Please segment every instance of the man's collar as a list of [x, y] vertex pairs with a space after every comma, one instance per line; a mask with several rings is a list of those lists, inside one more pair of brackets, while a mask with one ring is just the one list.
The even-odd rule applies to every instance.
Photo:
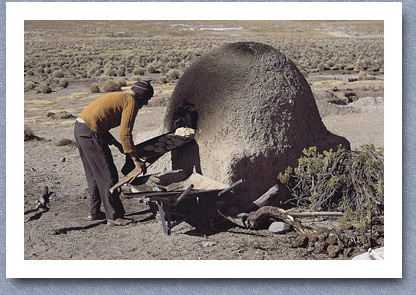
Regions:
[[132, 90], [128, 90], [129, 95], [130, 94], [135, 98], [137, 98], [137, 94], [133, 91]]

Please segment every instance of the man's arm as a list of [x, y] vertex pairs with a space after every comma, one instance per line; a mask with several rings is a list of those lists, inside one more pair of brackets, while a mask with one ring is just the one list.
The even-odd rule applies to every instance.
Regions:
[[106, 136], [108, 145], [114, 145], [121, 153], [125, 153], [124, 152], [123, 148], [120, 142], [118, 142], [110, 132], [106, 132], [108, 133], [104, 136]]

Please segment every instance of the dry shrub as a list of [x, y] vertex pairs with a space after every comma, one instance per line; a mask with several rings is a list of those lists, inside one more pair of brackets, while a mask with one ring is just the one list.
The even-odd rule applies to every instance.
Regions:
[[108, 67], [106, 68], [105, 68], [103, 73], [105, 74], [103, 75], [111, 76], [115, 76], [116, 74], [116, 70], [112, 67]]
[[97, 64], [93, 64], [89, 69], [87, 72], [88, 77], [89, 76], [92, 76], [97, 74], [100, 73], [100, 69], [98, 65]]
[[34, 69], [35, 73], [40, 74], [44, 73], [44, 68], [42, 67], [38, 67]]
[[26, 84], [25, 89], [27, 90], [31, 90], [35, 88], [35, 83], [31, 81], [28, 81]]
[[150, 73], [156, 73], [157, 71], [157, 66], [153, 64], [149, 64], [146, 68], [147, 72]]
[[99, 93], [100, 91], [99, 85], [95, 83], [93, 83], [90, 87], [90, 92], [93, 93]]
[[116, 81], [121, 87], [123, 87], [127, 85], [127, 84], [126, 80], [122, 78], [121, 78]]
[[138, 68], [134, 68], [132, 73], [134, 76], [139, 75], [144, 75], [145, 73], [145, 69], [141, 67], [136, 67]]
[[177, 67], [177, 63], [170, 61], [166, 64], [167, 69], [168, 68], [172, 68], [172, 69], [176, 67]]
[[163, 76], [159, 77], [159, 83], [164, 84], [168, 83], [169, 81], [168, 77], [166, 76]]
[[149, 100], [148, 105], [150, 107], [162, 107], [167, 106], [168, 100], [169, 99], [165, 98], [161, 97], [162, 98], [151, 98], [153, 99]]
[[180, 78], [180, 74], [179, 74], [178, 70], [174, 69], [172, 69], [168, 71], [167, 76], [168, 76], [170, 80], [175, 80]]
[[63, 78], [64, 76], [63, 72], [60, 70], [56, 70], [58, 71], [54, 71], [52, 74], [53, 77], [58, 78]]
[[360, 71], [357, 78], [359, 80], [357, 81], [362, 81], [367, 80], [367, 76], [365, 72], [364, 71]]
[[58, 86], [65, 88], [67, 88], [69, 84], [68, 80], [64, 78], [63, 78], [59, 80]]
[[76, 144], [73, 140], [69, 139], [64, 138], [66, 139], [61, 139], [57, 144], [57, 146], [74, 146], [75, 148]]
[[355, 66], [351, 64], [344, 66], [344, 68], [343, 69], [347, 71], [351, 71], [355, 69]]
[[292, 194], [296, 203], [300, 206], [312, 211], [341, 211], [345, 213], [347, 221], [352, 221], [355, 227], [364, 229], [371, 225], [372, 217], [384, 214], [384, 151], [376, 148], [372, 145], [365, 145], [358, 151], [352, 151], [339, 147], [337, 151], [325, 151], [320, 155], [315, 147], [303, 150], [304, 156], [298, 160], [298, 165], [295, 169], [288, 167], [285, 172], [278, 175], [279, 181], [286, 185]]
[[140, 76], [136, 75], [135, 75], [131, 77], [131, 81], [135, 81], [134, 82], [138, 81], [142, 79]]
[[122, 69], [118, 69], [116, 73], [118, 77], [124, 77], [125, 75], [125, 71]]
[[116, 81], [112, 80], [108, 80], [104, 82], [103, 86], [103, 90], [106, 92], [111, 92], [120, 91], [121, 89], [121, 87]]
[[47, 82], [41, 82], [39, 86], [38, 91], [44, 94], [51, 93], [52, 91], [52, 90]]
[[31, 128], [31, 127], [26, 124], [24, 124], [24, 141], [26, 141], [38, 138], [39, 137], [35, 136]]

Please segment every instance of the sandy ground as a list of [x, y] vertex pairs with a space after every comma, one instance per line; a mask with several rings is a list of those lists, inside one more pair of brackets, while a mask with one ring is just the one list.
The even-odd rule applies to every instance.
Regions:
[[[109, 227], [103, 222], [90, 222], [86, 220], [88, 212], [88, 197], [83, 169], [76, 147], [71, 145], [57, 146], [62, 139], [73, 139], [73, 126], [75, 119], [53, 119], [47, 116], [50, 111], [57, 114], [61, 111], [67, 111], [76, 117], [89, 102], [96, 98], [99, 94], [92, 94], [88, 91], [89, 81], [72, 82], [69, 87], [49, 94], [41, 94], [31, 90], [25, 93], [25, 121], [40, 139], [25, 141], [24, 179], [25, 187], [25, 211], [33, 209], [42, 192], [43, 186], [48, 186], [52, 193], [48, 211], [44, 212], [38, 211], [25, 214], [25, 259], [199, 259], [350, 259], [352, 255], [365, 250], [357, 247], [349, 252], [331, 255], [326, 251], [315, 251], [310, 247], [298, 247], [298, 235], [294, 232], [282, 235], [274, 234], [267, 229], [254, 231], [231, 226], [220, 230], [197, 230], [187, 223], [183, 223], [173, 229], [171, 235], [164, 235], [160, 220], [155, 219], [146, 206], [133, 199], [123, 199], [128, 217], [134, 220], [134, 224], [124, 227]], [[354, 149], [364, 144], [383, 146], [383, 106], [382, 81], [377, 82], [377, 87], [368, 92], [369, 83], [359, 82], [338, 84], [336, 91], [329, 81], [327, 86], [315, 82], [327, 78], [316, 76], [308, 77], [313, 88], [324, 123], [331, 132], [347, 137]], [[134, 134], [154, 130], [161, 125], [165, 108], [161, 107], [144, 107], [137, 117]], [[340, 92], [344, 86], [354, 90], [361, 98], [347, 105], [336, 105], [328, 102], [326, 95], [330, 92], [341, 97]], [[337, 223], [335, 219], [321, 219], [302, 220], [307, 228], [323, 227], [337, 231]], [[114, 159], [117, 167], [121, 168], [124, 163], [124, 156], [113, 148]], [[367, 95], [360, 93], [364, 86]], [[111, 132], [117, 137], [118, 129]], [[382, 244], [382, 232], [378, 242]]]

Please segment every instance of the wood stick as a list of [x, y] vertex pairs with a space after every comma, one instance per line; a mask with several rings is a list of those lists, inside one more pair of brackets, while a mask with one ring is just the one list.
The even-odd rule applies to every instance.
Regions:
[[289, 212], [287, 213], [296, 218], [318, 217], [343, 217], [344, 215], [344, 213], [340, 212]]
[[279, 189], [278, 185], [274, 185], [265, 193], [256, 200], [252, 202], [259, 207], [261, 207], [266, 203], [273, 197], [278, 193]]
[[260, 228], [261, 222], [263, 218], [267, 217], [271, 217], [281, 219], [286, 223], [293, 226], [296, 230], [305, 235], [307, 232], [300, 223], [284, 210], [280, 208], [271, 206], [264, 206], [256, 211], [249, 213], [248, 222], [251, 228], [255, 229]]

